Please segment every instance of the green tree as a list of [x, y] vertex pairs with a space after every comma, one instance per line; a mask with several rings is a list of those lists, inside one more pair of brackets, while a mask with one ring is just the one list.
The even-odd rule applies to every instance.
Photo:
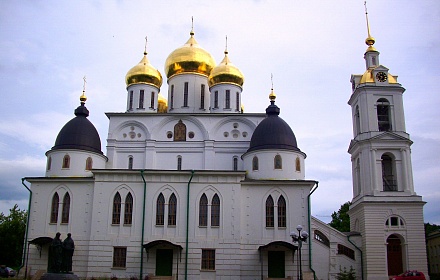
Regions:
[[425, 237], [427, 237], [430, 233], [440, 230], [440, 226], [435, 224], [426, 223], [424, 224], [425, 232]]
[[2, 252], [0, 255], [0, 264], [5, 264], [8, 266], [16, 268], [16, 267], [20, 266], [21, 262], [26, 224], [27, 215], [26, 211], [19, 209], [17, 203], [10, 211], [9, 215], [7, 217], [4, 213], [0, 213], [0, 252]]
[[348, 272], [344, 266], [344, 270], [341, 269], [341, 266], [340, 268], [340, 272], [336, 275], [336, 279], [339, 280], [356, 280], [356, 273], [352, 266], [351, 268], [350, 266], [350, 270]]
[[348, 213], [347, 213], [351, 204], [349, 201], [343, 204], [342, 204], [338, 212], [333, 212], [332, 216], [331, 214], [332, 220], [329, 224], [332, 227], [342, 232], [349, 232], [350, 230], [350, 219]]

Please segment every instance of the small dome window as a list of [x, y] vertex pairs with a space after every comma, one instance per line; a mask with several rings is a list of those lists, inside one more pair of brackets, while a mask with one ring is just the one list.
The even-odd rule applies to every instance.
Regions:
[[301, 170], [301, 165], [299, 157], [297, 157], [295, 163], [295, 170], [298, 172], [302, 171]]
[[51, 168], [51, 164], [52, 160], [51, 157], [48, 157], [47, 162], [47, 167], [46, 168], [48, 172]]
[[70, 157], [69, 155], [65, 155], [63, 159], [62, 168], [68, 169], [69, 167], [70, 169]]
[[280, 155], [276, 155], [274, 158], [274, 169], [282, 169], [282, 159]]
[[86, 161], [86, 170], [90, 171], [93, 167], [93, 161], [91, 157], [88, 157]]
[[258, 171], [259, 167], [258, 157], [256, 156], [255, 155], [252, 161], [252, 170], [254, 171]]

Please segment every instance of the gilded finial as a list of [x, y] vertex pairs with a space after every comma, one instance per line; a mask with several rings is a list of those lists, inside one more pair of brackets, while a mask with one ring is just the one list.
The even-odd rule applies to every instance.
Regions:
[[80, 95], [80, 100], [83, 105], [87, 99], [86, 94], [85, 96], [86, 80], [86, 76], [84, 76], [83, 79], [84, 83], [83, 81], [83, 91], [81, 97]]
[[191, 21], [192, 19], [192, 22], [190, 34], [192, 37], [194, 34], [194, 24], [193, 15]]
[[276, 94], [274, 93], [273, 86], [273, 75], [271, 72], [271, 85], [272, 83], [271, 89], [271, 93], [269, 94], [269, 98], [271, 102], [274, 102], [276, 98]]
[[145, 39], [144, 54], [145, 55], [147, 55], [147, 44], [148, 40], [146, 35]]
[[367, 30], [368, 36], [365, 41], [365, 43], [369, 46], [367, 50], [375, 50], [375, 48], [373, 46], [375, 42], [375, 39], [371, 36], [369, 22], [368, 17], [367, 6], [366, 1], [364, 1], [365, 11], [366, 16]]

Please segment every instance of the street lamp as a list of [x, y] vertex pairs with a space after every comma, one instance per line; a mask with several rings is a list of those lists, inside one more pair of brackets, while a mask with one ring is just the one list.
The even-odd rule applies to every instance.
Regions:
[[299, 271], [298, 280], [303, 280], [302, 270], [301, 255], [302, 242], [307, 242], [308, 234], [306, 231], [302, 231], [303, 227], [300, 225], [298, 225], [296, 229], [299, 232], [293, 231], [289, 234], [292, 238], [293, 242], [297, 242], [298, 243], [299, 253]]

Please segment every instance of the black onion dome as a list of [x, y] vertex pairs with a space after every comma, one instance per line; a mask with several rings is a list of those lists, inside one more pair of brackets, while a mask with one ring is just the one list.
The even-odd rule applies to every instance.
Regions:
[[76, 117], [66, 123], [59, 133], [55, 142], [55, 144], [52, 148], [52, 150], [69, 149], [85, 150], [101, 154], [103, 154], [101, 150], [101, 143], [99, 135], [95, 127], [87, 118], [89, 115], [88, 109], [84, 106], [84, 102], [81, 102], [81, 104], [75, 111]]
[[281, 149], [288, 150], [301, 151], [297, 146], [296, 138], [291, 128], [283, 119], [279, 117], [280, 109], [274, 104], [274, 100], [271, 100], [271, 104], [266, 110], [266, 117], [256, 128], [251, 138], [250, 145], [248, 152], [259, 150], [274, 149]]

